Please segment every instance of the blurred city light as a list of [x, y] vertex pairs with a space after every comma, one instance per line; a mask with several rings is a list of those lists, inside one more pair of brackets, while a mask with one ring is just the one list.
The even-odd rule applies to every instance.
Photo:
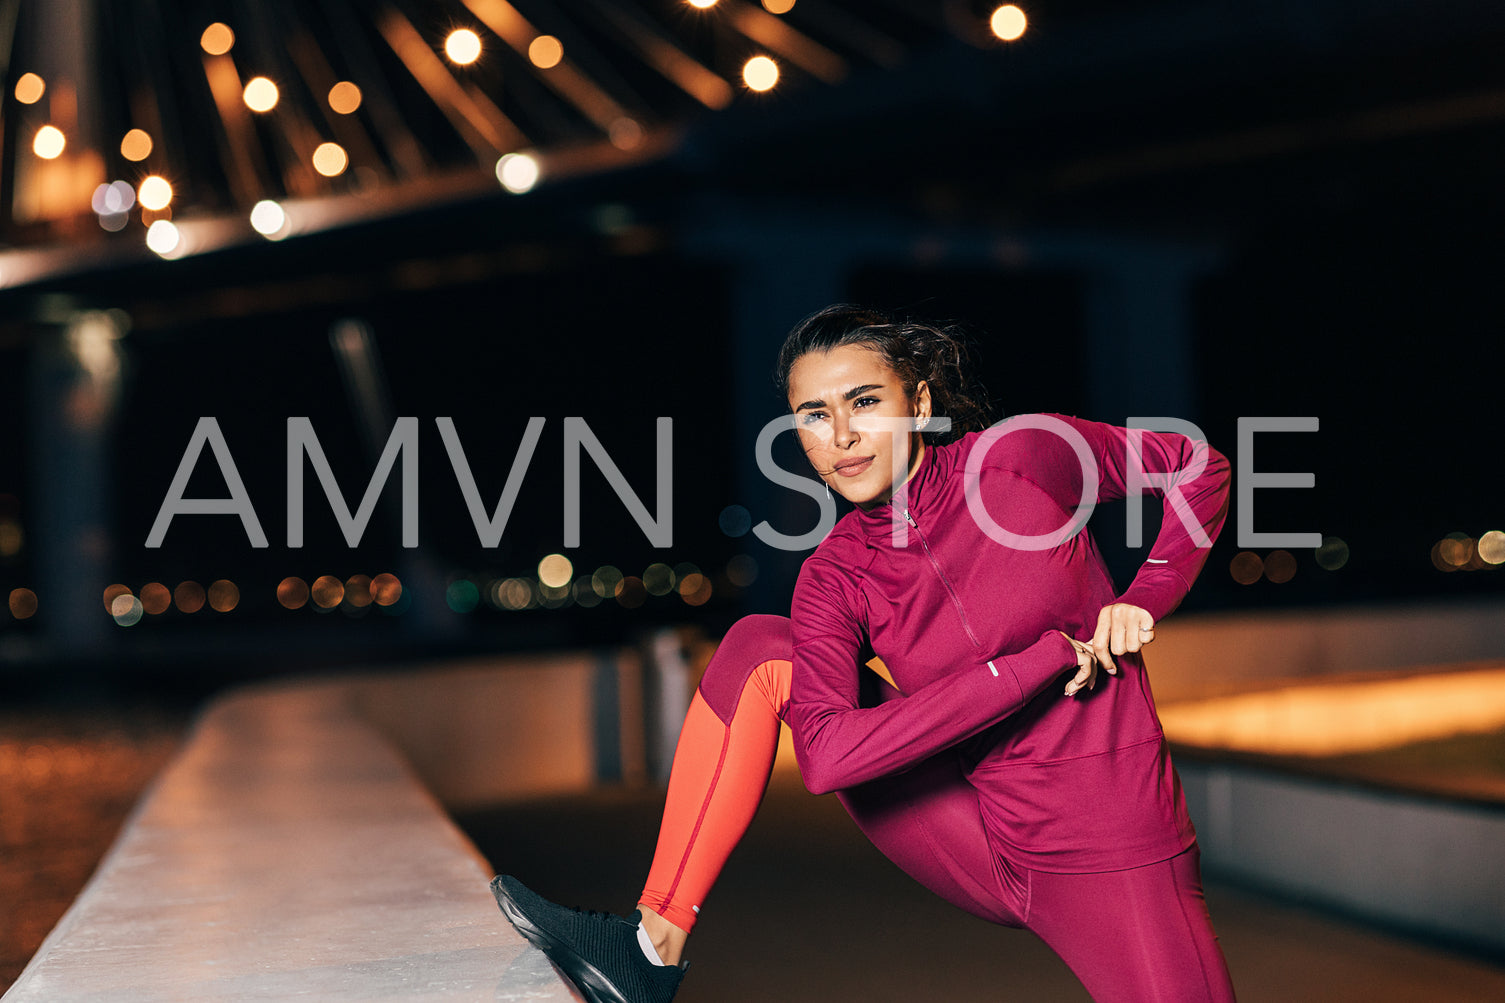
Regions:
[[675, 588], [675, 576], [673, 570], [666, 564], [657, 562], [648, 566], [645, 570], [642, 579], [645, 589], [651, 596], [665, 596]]
[[208, 590], [208, 602], [211, 608], [218, 612], [228, 612], [236, 608], [239, 602], [240, 596], [239, 588], [231, 581], [222, 579], [212, 583]]
[[1315, 551], [1314, 555], [1317, 565], [1326, 570], [1333, 571], [1342, 568], [1350, 558], [1350, 551], [1346, 542], [1336, 537], [1324, 537], [1322, 543]]
[[115, 600], [123, 596], [128, 596], [132, 594], [131, 590], [123, 584], [116, 583], [106, 586], [102, 594], [103, 604], [106, 611], [113, 614]]
[[110, 613], [115, 622], [121, 626], [133, 626], [142, 619], [144, 612], [142, 603], [134, 596], [127, 593], [117, 596], [111, 604]]
[[174, 591], [174, 601], [179, 611], [190, 614], [195, 613], [202, 609], [205, 603], [206, 597], [203, 587], [193, 580], [180, 582]]
[[1295, 576], [1297, 569], [1297, 561], [1291, 553], [1285, 550], [1274, 550], [1264, 560], [1264, 576], [1271, 582], [1277, 584], [1283, 584], [1290, 581]]
[[756, 56], [749, 59], [744, 65], [742, 75], [745, 83], [752, 91], [765, 92], [772, 89], [777, 83], [779, 78], [779, 66], [768, 56]]
[[574, 573], [572, 562], [564, 555], [556, 553], [544, 557], [537, 566], [537, 574], [542, 584], [550, 588], [557, 589], [568, 585]]
[[328, 575], [322, 575], [315, 580], [310, 589], [310, 595], [315, 606], [323, 610], [330, 610], [340, 605], [344, 598], [344, 585], [338, 578]]
[[739, 588], [746, 588], [753, 584], [758, 576], [759, 570], [757, 562], [751, 555], [741, 554], [731, 558], [726, 567], [727, 578], [735, 586]]
[[764, 8], [769, 12], [773, 14], [780, 15], [787, 13], [792, 10], [795, 5], [796, 0], [762, 0]]
[[597, 569], [592, 576], [592, 585], [597, 594], [604, 599], [614, 597], [618, 587], [624, 576], [620, 570], [610, 565], [606, 565]]
[[1250, 585], [1259, 580], [1264, 574], [1264, 562], [1258, 555], [1250, 551], [1242, 551], [1235, 555], [1229, 566], [1230, 574], [1234, 581], [1242, 585]]
[[473, 30], [463, 28], [452, 31], [446, 39], [444, 47], [446, 54], [451, 61], [459, 65], [469, 65], [478, 59], [482, 51], [481, 40]]
[[713, 589], [711, 582], [707, 577], [699, 573], [693, 573], [683, 577], [679, 583], [679, 593], [684, 602], [692, 606], [699, 606], [704, 604], [712, 597]]
[[398, 603], [404, 593], [401, 583], [397, 577], [390, 573], [381, 573], [373, 578], [370, 587], [372, 597], [378, 606], [391, 607]]
[[279, 584], [276, 591], [277, 601], [285, 608], [291, 610], [301, 609], [309, 600], [311, 594], [308, 586], [300, 577], [290, 576], [283, 579]]
[[617, 601], [623, 608], [634, 609], [641, 607], [646, 601], [648, 594], [642, 580], [634, 576], [629, 576], [622, 579], [616, 586], [615, 595]]
[[1477, 543], [1477, 552], [1482, 561], [1490, 565], [1496, 566], [1505, 563], [1505, 532], [1493, 530], [1485, 533], [1480, 537]]
[[349, 606], [356, 609], [363, 609], [371, 605], [375, 599], [372, 586], [372, 579], [364, 575], [357, 574], [352, 576], [346, 581], [344, 602]]
[[38, 609], [38, 599], [35, 593], [27, 588], [18, 588], [11, 591], [8, 600], [8, 607], [12, 616], [19, 620], [25, 620], [35, 615]]
[[459, 579], [449, 584], [446, 590], [446, 603], [453, 612], [463, 614], [472, 612], [480, 602], [480, 594], [476, 584], [468, 579]]
[[170, 590], [163, 584], [156, 582], [151, 582], [141, 587], [139, 594], [142, 604], [147, 614], [155, 616], [164, 613], [171, 607], [172, 599]]

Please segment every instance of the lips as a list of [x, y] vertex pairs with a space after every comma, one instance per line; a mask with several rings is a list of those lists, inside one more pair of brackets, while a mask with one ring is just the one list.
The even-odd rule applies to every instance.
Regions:
[[870, 456], [866, 457], [846, 459], [839, 462], [835, 465], [835, 472], [845, 477], [854, 477], [860, 475], [868, 469], [875, 457]]

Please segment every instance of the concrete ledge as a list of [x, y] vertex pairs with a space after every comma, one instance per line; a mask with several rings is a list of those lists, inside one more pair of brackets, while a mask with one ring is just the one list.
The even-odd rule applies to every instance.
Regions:
[[[534, 757], [568, 752], [555, 772], [528, 777], [521, 787], [565, 787], [588, 778], [589, 723], [573, 724], [567, 715], [589, 715], [590, 700], [547, 700], [555, 686], [576, 692], [597, 666], [586, 657], [505, 672], [472, 670], [248, 691], [220, 700], [203, 715], [186, 746], [144, 799], [100, 869], [5, 997], [6, 1002], [317, 999], [330, 1001], [442, 997], [460, 1000], [577, 1000], [541, 954], [528, 947], [502, 918], [486, 886], [491, 871], [402, 757], [359, 708], [381, 708], [398, 720], [404, 694], [414, 695], [420, 717], [439, 712], [439, 693], [450, 714], [483, 691], [506, 698], [487, 702], [504, 726], [470, 755], [468, 771], [506, 774], [505, 746], [527, 741]], [[438, 728], [424, 753], [436, 757], [446, 731]], [[471, 780], [459, 785], [465, 796], [490, 796]], [[453, 738], [467, 742], [480, 727], [460, 728]], [[564, 719], [547, 716], [562, 705]]]
[[1253, 766], [1179, 757], [1177, 764], [1209, 873], [1232, 877], [1272, 891], [1497, 956], [1505, 956], [1505, 828], [1505, 807], [1385, 791]]

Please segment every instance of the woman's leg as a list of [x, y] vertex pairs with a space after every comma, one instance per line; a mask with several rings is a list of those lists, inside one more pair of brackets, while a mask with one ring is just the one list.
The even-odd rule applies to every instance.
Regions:
[[[993, 923], [1022, 927], [1028, 900], [1028, 886], [991, 848], [983, 822], [976, 791], [966, 779], [954, 756], [943, 753], [907, 772], [837, 792], [839, 798], [861, 830], [881, 852], [917, 881], [958, 907]], [[862, 701], [870, 706], [901, 694], [874, 673], [864, 677]]]
[[[749, 616], [735, 623], [720, 642], [691, 703], [676, 748], [656, 852], [640, 901], [646, 927], [664, 962], [677, 963], [688, 933], [693, 929], [699, 910], [729, 856], [749, 826], [765, 793], [777, 750], [781, 715], [789, 700], [792, 648], [787, 618], [774, 616]], [[668, 923], [655, 922], [649, 911]]]
[[1208, 913], [1201, 884], [1198, 849], [1195, 845], [1169, 860], [1120, 871], [1080, 874], [1030, 872], [1031, 894], [1028, 924], [1073, 970], [1097, 1003], [1150, 1003], [1169, 999], [1182, 1003], [1226, 1003], [1235, 999], [1231, 980]]

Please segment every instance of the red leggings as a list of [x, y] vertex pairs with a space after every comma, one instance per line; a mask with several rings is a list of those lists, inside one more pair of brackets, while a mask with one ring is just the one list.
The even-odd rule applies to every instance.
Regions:
[[[1233, 988], [1204, 903], [1196, 845], [1168, 860], [1118, 871], [1076, 874], [1043, 872], [1012, 864], [988, 841], [975, 792], [955, 762], [943, 755], [904, 773], [837, 793], [863, 833], [898, 866], [949, 902], [994, 923], [1031, 929], [1064, 959], [1097, 1002], [1174, 1000], [1180, 1003], [1234, 1000]], [[640, 902], [686, 931], [693, 929], [700, 906], [753, 817], [767, 786], [777, 749], [781, 716], [789, 701], [792, 649], [787, 618], [761, 615], [743, 618], [727, 633], [707, 669], [689, 709], [675, 755], [657, 850]], [[874, 674], [874, 700], [897, 694]]]

